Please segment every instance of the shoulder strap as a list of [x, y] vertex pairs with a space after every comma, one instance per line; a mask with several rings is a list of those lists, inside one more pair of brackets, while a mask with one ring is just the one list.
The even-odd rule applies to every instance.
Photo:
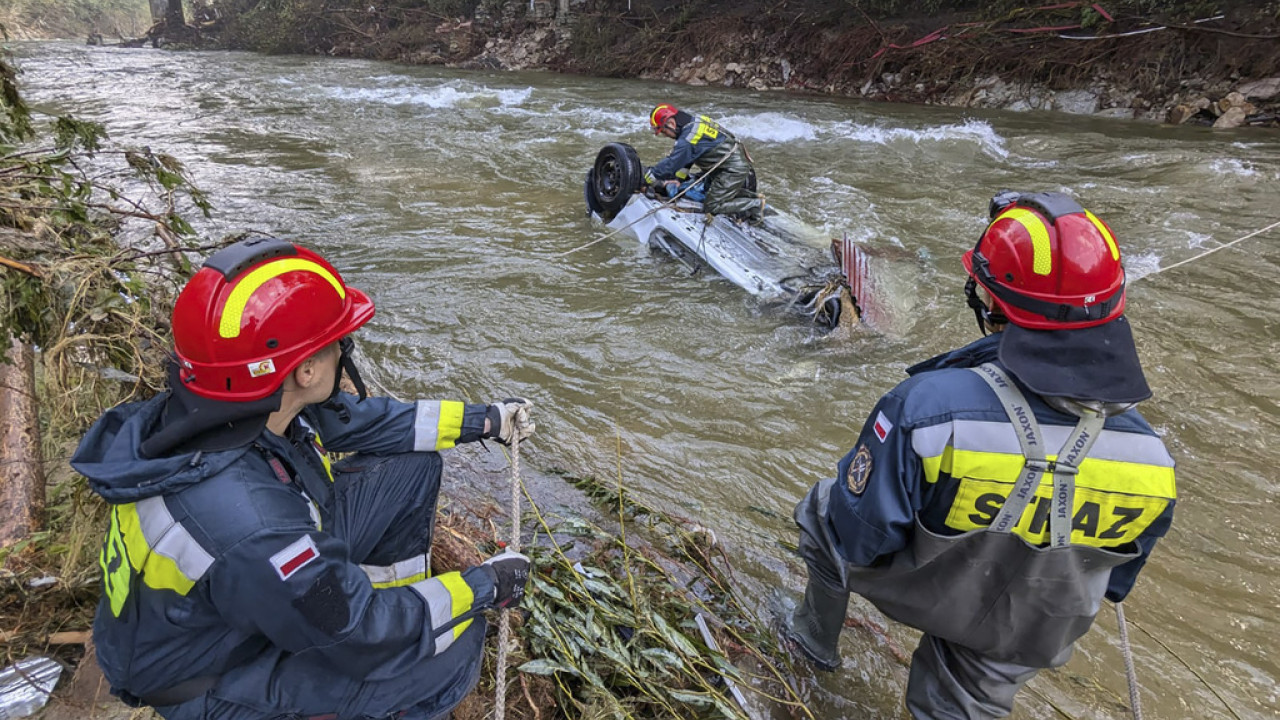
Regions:
[[995, 364], [985, 363], [969, 369], [978, 374], [995, 393], [1013, 426], [1025, 460], [1023, 470], [1006, 501], [988, 529], [992, 532], [1009, 533], [1018, 522], [1033, 497], [1045, 472], [1051, 473], [1054, 479], [1053, 502], [1050, 524], [1053, 548], [1070, 546], [1074, 503], [1074, 479], [1080, 464], [1087, 455], [1102, 429], [1105, 419], [1093, 410], [1085, 409], [1073, 432], [1058, 452], [1056, 461], [1047, 461], [1040, 427], [1023, 394]]
[[290, 484], [292, 480], [292, 475], [282, 460], [269, 450], [258, 442], [254, 442], [253, 447], [258, 450], [269, 465], [277, 478], [282, 484]]

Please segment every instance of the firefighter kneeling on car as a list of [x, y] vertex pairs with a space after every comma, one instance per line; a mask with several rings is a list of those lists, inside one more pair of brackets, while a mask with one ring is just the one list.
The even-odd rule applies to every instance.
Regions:
[[[352, 359], [350, 335], [374, 316], [374, 303], [314, 252], [270, 237], [239, 242], [212, 255], [182, 291], [172, 312], [175, 350], [166, 394], [109, 410], [85, 436], [71, 463], [110, 505], [110, 525], [101, 554], [104, 590], [93, 628], [97, 657], [113, 693], [132, 705], [150, 705], [170, 719], [381, 718], [424, 720], [444, 715], [462, 700], [478, 679], [486, 623], [481, 611], [520, 602], [528, 575], [529, 559], [510, 551], [464, 571], [431, 575], [427, 562], [441, 477], [440, 450], [490, 437], [504, 444], [532, 433], [525, 400], [513, 399], [489, 405], [447, 401], [404, 402], [367, 397]], [[339, 392], [339, 380], [345, 368], [360, 396]], [[355, 453], [331, 464], [329, 452]]]
[[820, 481], [795, 508], [802, 554], [810, 571], [806, 593], [788, 626], [788, 635], [818, 668], [839, 668], [838, 642], [851, 590], [867, 598], [887, 616], [924, 632], [912, 659], [905, 701], [913, 718], [970, 720], [1008, 716], [1018, 690], [1041, 669], [1066, 664], [1076, 640], [1088, 631], [1104, 597], [1119, 602], [1128, 594], [1154, 546], [1170, 527], [1175, 501], [1174, 464], [1160, 438], [1133, 407], [1151, 394], [1142, 372], [1125, 310], [1125, 276], [1116, 239], [1104, 223], [1062, 193], [1000, 193], [990, 203], [991, 222], [963, 263], [969, 274], [966, 296], [985, 338], [907, 369], [910, 377], [884, 396], [870, 413], [853, 448], [838, 464], [837, 478]]

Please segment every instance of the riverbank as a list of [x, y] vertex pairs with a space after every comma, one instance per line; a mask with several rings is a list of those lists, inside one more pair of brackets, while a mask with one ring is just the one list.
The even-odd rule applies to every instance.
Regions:
[[[495, 70], [538, 70], [767, 91], [789, 91], [884, 101], [1021, 111], [1044, 111], [1219, 127], [1280, 127], [1280, 6], [1271, 1], [1229, 0], [1216, 4], [1183, 0], [1155, 3], [1148, 0], [1068, 1], [1026, 8], [1008, 0], [975, 4], [964, 0], [868, 0], [856, 6], [834, 6], [814, 0], [678, 3], [665, 0], [557, 0], [463, 2], [448, 0], [314, 3], [306, 0], [248, 4], [234, 0], [199, 2], [200, 25], [169, 33], [172, 47], [212, 46], [271, 53], [314, 54]], [[96, 16], [55, 19], [24, 6], [0, 14], [0, 22], [13, 38], [55, 37], [69, 27], [87, 27], [94, 38], [106, 27], [124, 43], [117, 0], [103, 0]]]
[[470, 12], [448, 13], [450, 3], [435, 1], [436, 12], [392, 1], [306, 15], [259, 8], [241, 14], [225, 8], [215, 38], [223, 46], [269, 52], [313, 53], [465, 68], [553, 71], [767, 91], [790, 91], [898, 102], [1034, 111], [1039, 110], [1214, 127], [1280, 127], [1280, 10], [1272, 2], [1237, 2], [1209, 13], [1203, 3], [1168, 2], [1158, 14], [1144, 0], [1057, 3], [1029, 9], [988, 2], [983, 10], [969, 10], [965, 1], [869, 2], [859, 9], [802, 1], [766, 7], [755, 3], [706, 2], [701, 4], [580, 2], [480, 3]]

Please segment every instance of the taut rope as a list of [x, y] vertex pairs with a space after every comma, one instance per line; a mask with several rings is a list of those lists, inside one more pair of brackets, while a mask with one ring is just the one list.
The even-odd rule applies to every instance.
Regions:
[[1196, 255], [1150, 273], [1139, 278], [1134, 281], [1152, 277], [1161, 273], [1187, 264], [1219, 251], [1233, 246], [1238, 243], [1251, 238], [1280, 226], [1280, 221], [1277, 221], [1267, 226], [1229, 242], [1210, 249]]
[[[512, 521], [511, 539], [507, 547], [514, 552], [520, 552], [521, 524], [520, 494], [521, 488], [520, 465], [520, 439], [523, 428], [528, 422], [527, 409], [522, 407], [517, 410], [513, 420], [515, 427], [511, 441], [511, 502], [510, 509]], [[497, 656], [495, 674], [495, 720], [504, 720], [505, 712], [507, 657], [511, 634], [509, 610], [504, 608], [500, 613]]]
[[1117, 602], [1115, 606], [1119, 630], [1119, 634], [1125, 666], [1126, 675], [1128, 683], [1131, 710], [1135, 720], [1142, 720], [1142, 715], [1136, 671], [1125, 618], [1122, 602]]

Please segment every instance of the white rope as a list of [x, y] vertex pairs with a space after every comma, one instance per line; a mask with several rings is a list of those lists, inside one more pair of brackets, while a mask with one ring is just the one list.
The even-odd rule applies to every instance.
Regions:
[[[1058, 37], [1062, 39], [1077, 40], [1095, 40], [1116, 38], [1133, 36], [1168, 29], [1168, 26], [1155, 26], [1131, 31], [1104, 35], [1098, 35], [1084, 36], [1059, 34]], [[1194, 25], [1223, 19], [1226, 16], [1218, 15], [1213, 17], [1198, 19], [1193, 21]]]
[[1129, 694], [1132, 714], [1135, 720], [1142, 720], [1142, 715], [1138, 684], [1132, 651], [1128, 636], [1127, 627], [1122, 602], [1117, 602], [1115, 606], [1121, 644], [1129, 690]]
[[[511, 539], [507, 547], [512, 552], [520, 552], [521, 525], [520, 478], [519, 449], [522, 432], [528, 421], [527, 409], [521, 406], [512, 419], [514, 426], [511, 441], [511, 502], [510, 509], [512, 521]], [[510, 625], [510, 612], [504, 608], [500, 613], [496, 667], [495, 672], [495, 705], [494, 720], [504, 720], [506, 699], [506, 675], [507, 657], [511, 634]]]
[[1219, 251], [1233, 246], [1241, 242], [1280, 226], [1280, 221], [1277, 221], [1272, 224], [1229, 242], [1163, 268], [1160, 268], [1153, 272], [1136, 279], [1139, 280], [1149, 278], [1164, 272], [1187, 264]]

